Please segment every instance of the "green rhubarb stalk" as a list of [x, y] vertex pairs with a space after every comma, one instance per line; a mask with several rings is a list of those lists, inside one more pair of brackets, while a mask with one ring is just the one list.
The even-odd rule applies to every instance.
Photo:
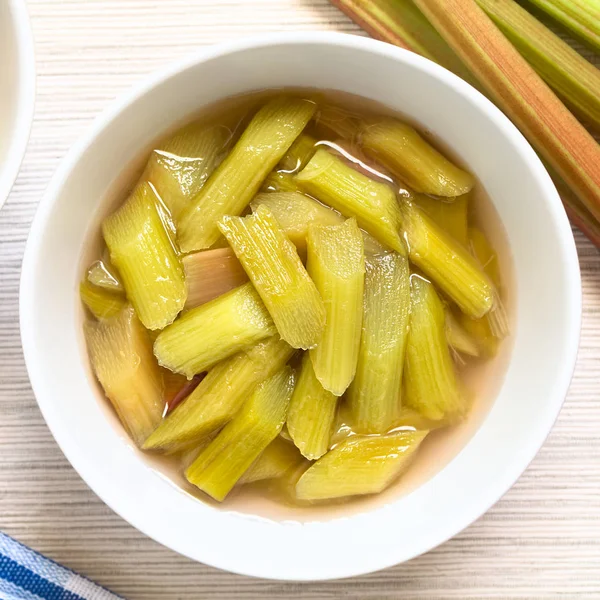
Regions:
[[542, 156], [567, 184], [596, 219], [600, 219], [600, 146], [521, 56], [474, 0], [415, 0], [417, 5], [494, 98], [497, 104], [521, 130]]
[[549, 15], [566, 28], [593, 48], [600, 51], [600, 0], [529, 0], [529, 2]]
[[413, 0], [332, 0], [333, 3], [374, 37], [414, 52], [438, 63], [467, 81], [477, 88], [478, 84], [472, 75], [418, 8], [414, 4]]
[[[600, 129], [600, 71], [533, 16], [513, 0], [477, 0], [478, 3], [528, 62], [555, 92], [577, 115], [596, 129]], [[600, 21], [600, 3], [597, 19]]]

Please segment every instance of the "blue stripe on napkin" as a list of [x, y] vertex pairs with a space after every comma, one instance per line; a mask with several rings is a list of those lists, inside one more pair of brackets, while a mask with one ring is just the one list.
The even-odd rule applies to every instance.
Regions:
[[0, 532], [0, 600], [119, 600], [120, 597], [97, 585], [87, 579], [43, 556], [4, 534]]

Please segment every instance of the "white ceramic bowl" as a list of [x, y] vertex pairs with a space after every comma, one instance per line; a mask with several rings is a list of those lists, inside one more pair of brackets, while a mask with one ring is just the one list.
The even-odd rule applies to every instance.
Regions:
[[15, 180], [23, 158], [28, 141], [33, 115], [35, 91], [35, 65], [31, 30], [24, 0], [0, 0], [0, 55], [2, 63], [0, 70], [0, 206], [3, 205]]
[[[330, 33], [272, 35], [213, 47], [150, 78], [105, 112], [62, 163], [42, 201], [31, 231], [23, 266], [21, 290], [21, 332], [29, 374], [41, 411], [64, 453], [91, 488], [122, 517], [159, 542], [191, 558], [233, 572], [275, 579], [312, 580], [346, 577], [370, 572], [410, 559], [443, 542], [477, 519], [509, 489], [537, 452], [552, 427], [567, 392], [577, 353], [581, 304], [578, 262], [571, 230], [554, 187], [533, 150], [506, 117], [479, 93], [444, 69], [409, 52], [365, 38]], [[150, 141], [181, 118], [218, 99], [252, 90], [284, 86], [300, 86], [341, 90], [377, 100], [425, 124], [469, 165], [487, 189], [506, 229], [515, 264], [517, 318], [513, 354], [502, 388], [486, 419], [461, 452], [436, 475], [413, 492], [376, 509], [342, 518], [308, 522], [278, 522], [212, 506], [190, 497], [151, 470], [107, 418], [95, 394], [81, 337], [77, 288], [82, 250], [103, 209], [98, 205], [119, 173]]]

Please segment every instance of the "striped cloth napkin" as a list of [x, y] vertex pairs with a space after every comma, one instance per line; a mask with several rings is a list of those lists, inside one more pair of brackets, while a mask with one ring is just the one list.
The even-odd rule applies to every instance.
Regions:
[[114, 594], [70, 570], [61, 566], [18, 542], [10, 537], [0, 532], [0, 600], [123, 600]]

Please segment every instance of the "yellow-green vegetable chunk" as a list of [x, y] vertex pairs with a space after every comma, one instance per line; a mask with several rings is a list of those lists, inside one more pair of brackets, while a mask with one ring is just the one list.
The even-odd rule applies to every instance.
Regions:
[[302, 457], [297, 448], [291, 443], [278, 436], [272, 441], [248, 470], [243, 475], [239, 481], [240, 485], [254, 482], [280, 478], [299, 466], [303, 461]]
[[80, 283], [80, 296], [85, 305], [97, 319], [109, 318], [114, 316], [120, 312], [124, 307], [126, 303], [124, 296], [121, 294], [108, 291], [107, 289], [96, 286], [86, 280]]
[[479, 319], [474, 319], [464, 315], [460, 315], [460, 321], [463, 328], [476, 340], [481, 352], [485, 356], [490, 357], [496, 354], [500, 341], [509, 334], [509, 325], [505, 307], [499, 293], [502, 288], [501, 273], [498, 257], [484, 233], [476, 227], [471, 227], [469, 231], [469, 244], [471, 252], [495, 286], [494, 306], [486, 315]]
[[295, 192], [299, 191], [299, 187], [293, 175], [284, 171], [273, 171], [268, 175], [263, 184], [262, 191], [266, 193], [271, 192]]
[[469, 194], [466, 194], [455, 198], [434, 198], [423, 195], [415, 195], [413, 200], [438, 226], [449, 234], [457, 241], [467, 249], [469, 241], [468, 224], [468, 206]]
[[361, 142], [365, 150], [376, 158], [394, 175], [418, 192], [447, 197], [459, 196], [468, 193], [473, 187], [475, 183], [473, 176], [453, 164], [419, 135], [415, 129], [399, 121], [392, 119], [382, 119], [367, 124], [361, 131]]
[[347, 397], [355, 422], [357, 430], [366, 433], [384, 433], [391, 427], [398, 413], [401, 403], [401, 390], [405, 351], [409, 326], [409, 316], [411, 311], [409, 268], [407, 259], [396, 253], [371, 258], [367, 263], [364, 299], [364, 313], [356, 376], [349, 389]]
[[356, 114], [352, 113], [345, 109], [332, 105], [326, 104], [319, 107], [315, 118], [317, 126], [324, 133], [326, 137], [334, 139], [339, 138], [346, 140], [353, 141], [358, 137], [360, 130], [359, 121]]
[[313, 224], [326, 225], [338, 225], [344, 222], [344, 218], [338, 213], [306, 195], [298, 192], [274, 192], [258, 194], [251, 202], [251, 207], [254, 213], [262, 206], [267, 207], [275, 218], [285, 233], [298, 249], [306, 249], [306, 240], [309, 225]]
[[336, 413], [338, 398], [330, 392], [325, 390], [315, 375], [311, 359], [307, 352], [303, 358], [302, 366], [291, 401], [287, 418], [287, 429], [290, 436], [302, 455], [311, 460], [319, 458], [329, 449]]
[[[179, 453], [180, 470], [183, 472], [189, 467], [208, 446], [216, 436], [216, 432], [204, 437], [200, 440], [182, 450]], [[177, 454], [177, 450], [166, 453], [169, 455]]]
[[[284, 231], [300, 252], [306, 249], [306, 239], [310, 225], [341, 225], [346, 220], [338, 212], [322, 204], [316, 200], [304, 194], [297, 192], [272, 192], [258, 194], [251, 203], [251, 207], [254, 212], [262, 205], [268, 207]], [[366, 254], [381, 254], [385, 252], [384, 248], [374, 237], [361, 231], [364, 242], [364, 249]]]
[[417, 431], [430, 431], [439, 428], [445, 427], [452, 424], [452, 421], [438, 420], [434, 420], [428, 419], [416, 410], [407, 406], [403, 406], [400, 411], [399, 417], [394, 424], [394, 429], [403, 430], [410, 428]]
[[446, 329], [446, 338], [451, 348], [460, 353], [474, 357], [478, 357], [481, 353], [477, 340], [463, 327], [450, 310], [446, 309], [445, 319]]
[[218, 124], [194, 123], [181, 129], [158, 145], [151, 154], [141, 179], [151, 183], [169, 210], [176, 224], [181, 214], [189, 205], [191, 201], [199, 192], [212, 172], [218, 165], [232, 137], [232, 131], [228, 124]]
[[307, 270], [324, 301], [326, 313], [325, 327], [316, 348], [310, 349], [310, 355], [316, 376], [325, 389], [340, 397], [346, 390], [354, 378], [357, 364], [363, 315], [363, 298], [365, 270], [364, 248], [362, 235], [354, 219], [349, 219], [340, 225], [328, 226], [310, 225], [308, 232]]
[[322, 300], [299, 257], [296, 248], [285, 234], [270, 211], [266, 206], [259, 206], [254, 214], [244, 217], [224, 217], [218, 226], [233, 249], [268, 310], [281, 337], [295, 348], [309, 349], [319, 342], [325, 323], [325, 308]]
[[237, 415], [217, 436], [186, 471], [186, 479], [218, 501], [222, 501], [252, 464], [278, 435], [284, 424], [294, 385], [294, 372], [288, 365], [259, 385]]
[[481, 356], [488, 358], [495, 356], [499, 347], [500, 339], [494, 335], [490, 323], [489, 314], [479, 319], [473, 319], [461, 313], [458, 317], [458, 321], [463, 329], [476, 343]]
[[159, 449], [171, 452], [184, 448], [204, 438], [221, 427], [235, 416], [244, 402], [257, 385], [283, 367], [293, 354], [294, 350], [285, 342], [274, 336], [215, 365], [186, 400], [171, 413], [167, 417], [145, 442], [144, 449]]
[[402, 219], [395, 193], [390, 186], [371, 179], [350, 166], [338, 157], [323, 149], [319, 148], [304, 169], [296, 176], [296, 180], [304, 190], [326, 204], [333, 207], [347, 217], [354, 217], [360, 227], [372, 235], [385, 246], [404, 254], [406, 249], [400, 233]]
[[297, 499], [312, 501], [324, 500], [349, 496], [379, 493], [391, 485], [406, 469], [427, 432], [417, 431], [402, 431], [380, 436], [353, 436], [346, 439], [311, 466], [300, 478], [295, 489]]
[[468, 231], [469, 240], [472, 252], [479, 262], [486, 273], [497, 288], [501, 288], [501, 276], [500, 267], [497, 254], [491, 245], [484, 233], [479, 229], [475, 227], [471, 227]]
[[409, 248], [410, 259], [416, 265], [445, 293], [455, 302], [464, 313], [474, 318], [479, 318], [486, 314], [494, 306], [495, 294], [494, 286], [477, 261], [466, 248], [455, 240], [411, 202], [405, 200], [402, 204], [405, 230]]
[[348, 403], [343, 397], [338, 404], [337, 414], [330, 443], [330, 447], [333, 447], [337, 445], [344, 439], [354, 434], [355, 427], [354, 424], [354, 418]]
[[155, 191], [149, 184], [144, 183], [137, 186], [125, 203], [104, 221], [102, 227], [104, 236], [112, 261], [118, 270], [128, 299], [132, 304], [139, 318], [147, 329], [162, 329], [174, 320], [185, 304], [187, 293], [183, 268], [165, 226]]
[[186, 210], [182, 214], [177, 233], [182, 252], [206, 249], [213, 245], [219, 238], [218, 222], [226, 215], [239, 215], [258, 191], [267, 175], [272, 170], [302, 131], [314, 113], [315, 105], [310, 101], [282, 96], [270, 101], [258, 111], [230, 153], [214, 172]]
[[296, 140], [282, 159], [279, 164], [280, 169], [290, 173], [298, 171], [303, 168], [313, 155], [316, 150], [316, 146], [317, 140], [307, 134], [301, 134]]
[[182, 374], [190, 379], [196, 374], [206, 370], [218, 362], [240, 351], [250, 347], [259, 341], [276, 333], [276, 329], [264, 305], [251, 284], [247, 283], [207, 303], [188, 311], [159, 334], [154, 345], [154, 352], [161, 366]]
[[115, 317], [97, 322], [89, 321], [84, 324], [84, 331], [92, 367], [106, 394], [123, 424], [136, 444], [140, 446], [160, 422], [164, 407], [162, 378], [151, 348], [151, 343], [147, 332], [137, 318], [133, 309], [129, 305]]
[[115, 271], [114, 267], [110, 262], [107, 255], [104, 259], [95, 261], [89, 268], [87, 274], [87, 278], [90, 283], [98, 287], [100, 287], [113, 292], [123, 292], [124, 290], [118, 275]]
[[419, 276], [413, 275], [411, 279], [411, 296], [412, 300], [410, 326], [406, 351], [405, 378], [405, 403], [419, 412], [426, 418], [434, 420], [448, 419], [462, 416], [467, 407], [457, 381], [455, 370], [446, 338], [445, 317], [444, 308], [432, 284]]

